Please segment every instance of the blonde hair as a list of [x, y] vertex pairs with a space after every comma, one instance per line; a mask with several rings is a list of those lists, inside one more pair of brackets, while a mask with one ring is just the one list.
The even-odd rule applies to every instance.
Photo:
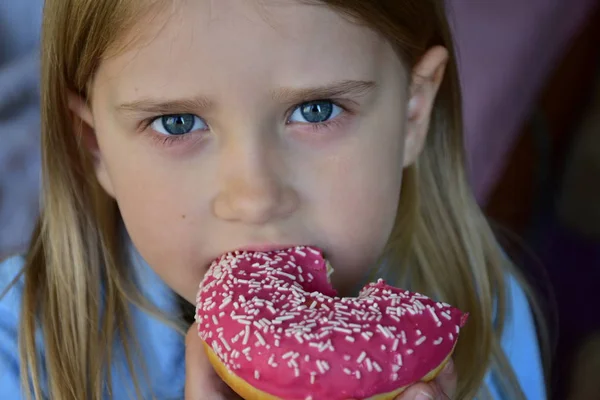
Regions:
[[[91, 159], [77, 136], [67, 102], [68, 90], [88, 98], [88, 87], [103, 56], [120, 45], [118, 41], [142, 16], [132, 5], [133, 1], [115, 0], [46, 0], [42, 46], [42, 116], [43, 210], [32, 239], [24, 268], [25, 286], [20, 333], [21, 374], [24, 389], [30, 398], [41, 399], [40, 367], [47, 371], [49, 398], [101, 399], [106, 377], [110, 377], [110, 367], [115, 340], [122, 341], [139, 398], [139, 381], [133, 367], [138, 356], [129, 308], [132, 302], [156, 314], [134, 285], [118, 233], [119, 215], [114, 200], [103, 191], [96, 180]], [[456, 350], [455, 361], [459, 379], [458, 399], [471, 398], [480, 387], [489, 362], [497, 372], [510, 399], [525, 399], [500, 345], [507, 300], [505, 283], [510, 266], [503, 257], [492, 231], [471, 194], [464, 169], [460, 90], [452, 40], [441, 0], [370, 1], [362, 0], [325, 0], [309, 2], [329, 6], [381, 33], [394, 45], [408, 68], [412, 67], [430, 46], [441, 45], [450, 50], [451, 58], [435, 106], [425, 150], [416, 164], [406, 170], [396, 227], [384, 256], [388, 264], [407, 267], [397, 271], [399, 282], [453, 304], [471, 314]], [[36, 353], [35, 329], [40, 326], [47, 354], [43, 366]], [[143, 5], [162, 3], [149, 0]]]

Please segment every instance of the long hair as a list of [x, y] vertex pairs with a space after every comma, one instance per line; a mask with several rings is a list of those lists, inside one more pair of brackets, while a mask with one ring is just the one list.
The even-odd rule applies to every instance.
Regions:
[[[25, 285], [20, 333], [21, 376], [28, 397], [42, 398], [40, 372], [46, 370], [50, 399], [101, 399], [110, 370], [114, 341], [121, 341], [139, 394], [140, 380], [134, 369], [137, 352], [129, 311], [131, 302], [152, 311], [137, 289], [130, 274], [118, 232], [120, 219], [115, 202], [100, 187], [95, 177], [91, 158], [77, 135], [67, 101], [68, 90], [89, 99], [88, 89], [99, 65], [108, 52], [126, 44], [118, 42], [143, 14], [157, 4], [171, 2], [111, 0], [46, 0], [42, 44], [42, 133], [43, 209], [31, 241], [24, 269]], [[481, 386], [488, 364], [495, 368], [510, 399], [525, 399], [500, 345], [507, 299], [505, 283], [510, 264], [504, 259], [493, 233], [470, 192], [464, 168], [460, 88], [453, 44], [442, 0], [312, 0], [307, 2], [331, 7], [356, 22], [366, 25], [388, 38], [409, 71], [432, 45], [442, 45], [450, 51], [451, 57], [435, 105], [425, 149], [415, 165], [406, 169], [396, 225], [384, 256], [387, 265], [402, 265], [395, 271], [398, 283], [442, 299], [470, 313], [470, 319], [462, 334], [455, 353], [455, 362], [459, 378], [458, 399], [471, 398]], [[46, 350], [45, 360], [39, 360], [36, 352], [35, 329], [40, 327]]]

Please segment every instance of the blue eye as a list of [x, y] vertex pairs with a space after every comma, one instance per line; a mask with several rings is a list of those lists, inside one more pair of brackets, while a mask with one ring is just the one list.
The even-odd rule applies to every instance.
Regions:
[[338, 116], [343, 111], [341, 107], [338, 106], [331, 101], [323, 100], [313, 101], [304, 103], [297, 107], [292, 114], [288, 122], [316, 124], [324, 123]]
[[207, 130], [208, 128], [207, 124], [200, 118], [191, 114], [176, 114], [172, 115], [167, 115], [157, 118], [151, 123], [151, 127], [156, 131], [164, 135], [172, 136], [179, 136], [187, 134], [197, 130]]

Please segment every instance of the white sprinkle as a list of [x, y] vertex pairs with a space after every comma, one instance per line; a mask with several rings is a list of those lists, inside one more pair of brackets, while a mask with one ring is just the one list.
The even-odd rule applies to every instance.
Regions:
[[307, 248], [307, 250], [308, 250], [313, 254], [319, 256], [322, 254], [320, 252], [316, 250], [311, 248]]
[[400, 354], [398, 354], [396, 358], [397, 363], [399, 367], [402, 367], [403, 366], [403, 362], [402, 355]]
[[409, 349], [405, 352], [409, 355], [413, 354], [414, 351], [411, 349]]
[[219, 338], [225, 347], [228, 352], [230, 352], [232, 350], [230, 346], [224, 337], [219, 337]]
[[373, 364], [373, 368], [378, 372], [382, 372], [382, 369], [377, 362], [374, 361]]
[[361, 353], [357, 359], [357, 363], [361, 363], [365, 360], [366, 356], [367, 355], [365, 351], [361, 352]]
[[368, 341], [370, 340], [370, 336], [366, 333], [368, 332], [362, 332], [361, 335], [364, 339]]
[[417, 308], [424, 311], [425, 307], [419, 300], [415, 300], [414, 303]]
[[219, 307], [219, 310], [221, 310], [225, 308], [232, 300], [231, 296], [229, 296], [225, 298], [222, 303]]
[[441, 313], [442, 317], [443, 317], [448, 320], [451, 320], [451, 318], [450, 314], [445, 311], [442, 311]]
[[323, 374], [326, 372], [324, 366], [323, 366], [321, 361], [319, 360], [318, 359], [316, 363], [320, 373]]
[[399, 339], [397, 337], [394, 341], [392, 348], [392, 351], [397, 351], [399, 343]]
[[296, 278], [295, 276], [285, 272], [278, 270], [276, 273], [280, 275], [286, 276], [287, 277], [293, 280], [296, 280]]
[[[332, 328], [336, 331], [342, 333], [351, 334], [352, 332], [352, 330], [336, 326], [336, 327]], [[333, 320], [332, 322], [334, 322]]]
[[368, 358], [365, 359], [366, 363], [368, 372], [372, 372], [373, 368], [373, 366], [371, 360]]
[[387, 339], [393, 338], [393, 336], [388, 329], [379, 324], [378, 323], [377, 328]]
[[242, 343], [245, 347], [248, 344], [250, 332], [250, 327], [247, 325], [246, 324], [244, 337]]
[[405, 331], [401, 331], [401, 340], [403, 345], [406, 345], [407, 343], [407, 341]]
[[351, 336], [347, 336], [346, 335], [345, 340], [351, 343], [354, 343], [355, 341], [355, 339]]
[[415, 343], [416, 346], [418, 346], [422, 344], [426, 339], [426, 336], [423, 336], [419, 338]]
[[259, 371], [255, 370], [254, 372], [254, 376], [257, 381], [258, 379], [259, 381], [260, 375]]
[[440, 321], [436, 313], [435, 312], [434, 308], [428, 306], [428, 309], [432, 317], [436, 322], [437, 323], [441, 322]]
[[215, 325], [218, 325], [218, 321], [216, 316], [213, 314], [212, 316], [212, 320]]
[[443, 339], [444, 338], [440, 337], [433, 342], [434, 345], [438, 345], [442, 343]]
[[313, 373], [311, 373], [310, 383], [313, 384], [315, 383], [315, 374]]
[[279, 323], [283, 321], [289, 320], [294, 318], [296, 316], [292, 315], [288, 314], [289, 315], [282, 315], [275, 318], [275, 321], [279, 322]]
[[352, 375], [352, 371], [350, 369], [346, 368], [343, 369], [344, 373], [346, 373], [348, 375]]
[[452, 341], [454, 341], [454, 335], [451, 333], [449, 333], [449, 339]]

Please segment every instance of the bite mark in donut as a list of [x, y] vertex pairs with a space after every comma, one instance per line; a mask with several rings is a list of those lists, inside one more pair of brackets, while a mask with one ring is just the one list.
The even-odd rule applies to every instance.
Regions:
[[447, 304], [433, 301], [422, 295], [391, 287], [382, 280], [365, 286], [357, 298], [340, 298], [327, 279], [331, 271], [319, 250], [308, 246], [272, 252], [242, 252], [228, 253], [213, 262], [200, 287], [197, 298], [196, 318], [200, 337], [204, 342], [211, 362], [221, 377], [246, 400], [310, 400], [387, 399], [397, 395], [408, 385], [433, 378], [450, 358], [467, 315]]

